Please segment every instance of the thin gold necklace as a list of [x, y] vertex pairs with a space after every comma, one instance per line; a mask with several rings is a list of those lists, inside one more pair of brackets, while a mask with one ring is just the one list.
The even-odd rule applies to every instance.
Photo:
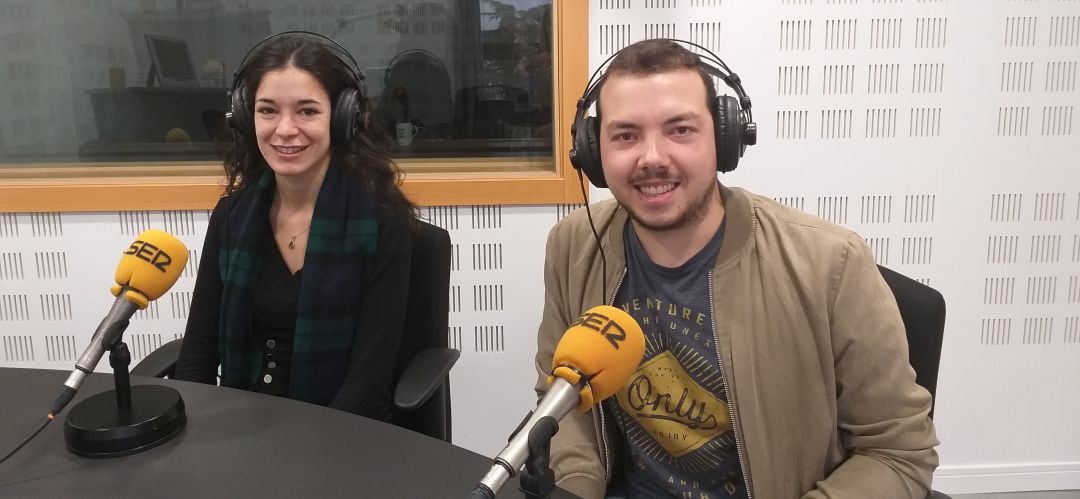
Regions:
[[[290, 240], [288, 244], [288, 249], [295, 249], [295, 240], [298, 235], [302, 234], [310, 229], [311, 224], [309, 223], [307, 227], [306, 227], [300, 231], [295, 233], [291, 233]], [[289, 233], [287, 227], [282, 227]]]

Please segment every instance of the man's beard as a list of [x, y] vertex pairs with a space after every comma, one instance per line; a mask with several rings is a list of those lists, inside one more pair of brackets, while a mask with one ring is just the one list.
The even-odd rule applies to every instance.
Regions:
[[702, 219], [708, 211], [709, 205], [712, 201], [714, 196], [719, 196], [718, 189], [714, 181], [709, 189], [705, 189], [700, 197], [692, 200], [687, 209], [677, 218], [667, 223], [659, 224], [648, 223], [631, 208], [625, 205], [629, 214], [632, 219], [638, 226], [654, 232], [665, 232], [680, 229], [690, 225]]

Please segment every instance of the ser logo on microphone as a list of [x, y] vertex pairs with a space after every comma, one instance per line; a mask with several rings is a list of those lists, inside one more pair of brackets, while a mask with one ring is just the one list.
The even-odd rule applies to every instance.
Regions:
[[621, 342], [626, 339], [626, 331], [614, 320], [603, 314], [595, 312], [586, 312], [568, 326], [570, 327], [581, 326], [598, 331], [615, 349], [619, 349]]
[[151, 243], [136, 239], [124, 253], [126, 255], [132, 255], [151, 264], [163, 273], [165, 273], [167, 268], [173, 261], [172, 257], [163, 250]]

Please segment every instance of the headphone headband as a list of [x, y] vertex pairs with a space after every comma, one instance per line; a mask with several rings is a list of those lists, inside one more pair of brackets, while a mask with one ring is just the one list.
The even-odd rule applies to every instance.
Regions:
[[356, 60], [341, 44], [332, 39], [320, 34], [308, 31], [298, 30], [291, 30], [270, 35], [264, 38], [252, 47], [245, 55], [234, 73], [233, 84], [244, 81], [242, 77], [246, 71], [248, 61], [252, 54], [256, 53], [265, 46], [282, 37], [292, 35], [303, 35], [314, 40], [322, 45], [337, 57], [347, 69], [354, 80], [361, 83], [365, 81], [365, 77]]
[[253, 115], [247, 107], [249, 99], [245, 85], [250, 57], [262, 50], [265, 46], [278, 40], [283, 37], [300, 35], [313, 41], [331, 53], [344, 67], [353, 84], [342, 91], [336, 96], [331, 96], [334, 100], [331, 111], [331, 141], [335, 146], [344, 147], [351, 142], [358, 131], [368, 126], [369, 118], [367, 110], [367, 94], [364, 75], [354, 57], [339, 43], [323, 35], [307, 31], [294, 30], [274, 34], [264, 38], [248, 51], [237, 68], [227, 97], [229, 110], [226, 114], [226, 122], [242, 136], [252, 141], [254, 137]]
[[[688, 41], [668, 38], [663, 40], [698, 49], [704, 53], [698, 53], [682, 47], [694, 56], [697, 68], [710, 76], [721, 80], [736, 93], [737, 99], [727, 95], [717, 95], [715, 102], [710, 103], [716, 146], [717, 171], [726, 172], [735, 169], [746, 147], [756, 143], [757, 129], [752, 117], [751, 100], [744, 90], [740, 79], [718, 56], [702, 45]], [[596, 102], [607, 75], [605, 71], [611, 61], [627, 48], [623, 48], [605, 59], [589, 78], [585, 91], [578, 101], [572, 128], [572, 146], [570, 150], [570, 160], [573, 167], [586, 174], [594, 185], [600, 188], [608, 187], [603, 172], [600, 148], [600, 126], [598, 118], [586, 116], [589, 108]]]
[[[709, 74], [721, 80], [736, 93], [741, 109], [746, 115], [747, 123], [753, 123], [752, 114], [752, 104], [741, 83], [741, 78], [729, 68], [725, 62], [709, 49], [699, 44], [681, 39], [665, 38], [666, 40], [690, 46], [702, 50], [702, 54], [691, 52], [694, 56], [698, 58], [699, 66]], [[590, 76], [584, 94], [578, 101], [576, 114], [582, 117], [591, 105], [595, 103], [600, 89], [606, 78], [606, 66], [623, 51], [620, 49], [605, 59]], [[575, 122], [579, 119], [575, 117]]]

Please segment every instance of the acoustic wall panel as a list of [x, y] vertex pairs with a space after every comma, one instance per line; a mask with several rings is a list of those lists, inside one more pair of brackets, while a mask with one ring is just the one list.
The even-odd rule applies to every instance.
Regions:
[[137, 236], [144, 231], [151, 228], [151, 213], [147, 211], [135, 211], [131, 212], [119, 212], [119, 222], [121, 230], [121, 234], [133, 237]]
[[[67, 279], [68, 274], [67, 265], [67, 256], [65, 252], [61, 251], [54, 251], [50, 252], [33, 252], [37, 280]], [[18, 260], [21, 264], [21, 254], [19, 254]]]
[[63, 224], [59, 213], [29, 213], [31, 232], [32, 237], [39, 238], [46, 238], [59, 237], [63, 236]]
[[75, 339], [74, 335], [51, 335], [47, 334], [42, 337], [45, 344], [47, 362], [65, 362], [73, 364], [77, 359], [79, 354], [76, 350]]
[[[116, 213], [25, 213], [0, 215], [0, 225], [10, 237], [0, 236], [0, 281], [5, 283], [0, 289], [0, 335], [16, 338], [31, 337], [30, 343], [19, 340], [9, 345], [10, 358], [39, 367], [70, 369], [75, 359], [86, 347], [94, 330], [115, 299], [109, 292], [121, 253], [140, 232], [151, 228], [168, 231], [176, 236], [188, 246], [189, 260], [177, 283], [170, 292], [134, 315], [125, 335], [129, 340], [149, 334], [169, 340], [182, 335], [188, 313], [209, 211], [151, 211]], [[151, 344], [141, 338], [138, 350], [131, 345], [134, 364], [151, 350]], [[108, 371], [107, 361], [102, 361], [101, 369]]]
[[875, 260], [878, 264], [886, 266], [890, 265], [889, 251], [890, 249], [890, 238], [886, 237], [867, 237], [866, 241], [871, 250]]
[[1017, 262], [1017, 254], [1019, 242], [1019, 236], [1011, 235], [1002, 235], [1000, 236], [989, 236], [987, 247], [987, 263], [1006, 263], [1013, 264]]
[[170, 305], [170, 317], [173, 319], [186, 321], [189, 315], [193, 292], [189, 291], [175, 291], [168, 294], [168, 301]]
[[1064, 339], [1063, 343], [1068, 344], [1080, 344], [1080, 317], [1075, 316], [1065, 318], [1065, 324], [1063, 329]]
[[22, 253], [12, 252], [0, 253], [0, 280], [20, 280], [24, 278], [24, 272], [23, 257]]
[[907, 137], [911, 138], [930, 138], [939, 136], [942, 129], [942, 107], [934, 108], [909, 108], [909, 124]]
[[[855, 79], [856, 73], [854, 64], [840, 64], [838, 65], [827, 65], [823, 67], [822, 93], [826, 95], [849, 95], [854, 93], [855, 89]], [[798, 66], [804, 73], [809, 73], [811, 69], [809, 65]], [[802, 85], [803, 91], [798, 95], [807, 95], [806, 84]], [[784, 92], [778, 92], [783, 96]], [[868, 81], [868, 86], [872, 85]]]
[[71, 295], [66, 293], [60, 294], [42, 294], [38, 296], [40, 307], [40, 320], [44, 322], [59, 321], [70, 321], [72, 318]]
[[3, 342], [3, 356], [4, 362], [11, 365], [30, 364], [35, 361], [34, 341], [34, 337], [30, 335], [22, 335], [18, 336], [10, 335], [0, 335]]
[[184, 269], [180, 276], [184, 278], [197, 278], [200, 261], [200, 255], [201, 247], [198, 249], [188, 249], [188, 259]]
[[1046, 75], [1044, 89], [1045, 92], [1077, 92], [1078, 69], [1078, 65], [1077, 61], [1048, 61], [1046, 64]]
[[861, 197], [860, 223], [890, 223], [892, 215], [892, 195], [865, 195]]
[[934, 94], [944, 92], [944, 81], [945, 65], [942, 63], [913, 63], [912, 68], [912, 78], [911, 93], [916, 94]]
[[[688, 32], [688, 41], [692, 42], [705, 47], [715, 52], [720, 50], [721, 30], [721, 24], [718, 20], [714, 22], [690, 22]], [[674, 35], [675, 23], [669, 23], [670, 28]]]
[[133, 359], [136, 358], [142, 358], [161, 346], [164, 342], [162, 333], [137, 333], [126, 336], [125, 341], [128, 345]]
[[17, 238], [19, 235], [16, 214], [12, 213], [0, 213], [0, 238]]
[[2, 294], [0, 297], [0, 322], [24, 322], [30, 320], [29, 298], [27, 294]]
[[1011, 338], [1012, 319], [1006, 318], [997, 318], [995, 319], [983, 319], [981, 322], [981, 327], [980, 344], [984, 346], [992, 346], [1009, 345]]

